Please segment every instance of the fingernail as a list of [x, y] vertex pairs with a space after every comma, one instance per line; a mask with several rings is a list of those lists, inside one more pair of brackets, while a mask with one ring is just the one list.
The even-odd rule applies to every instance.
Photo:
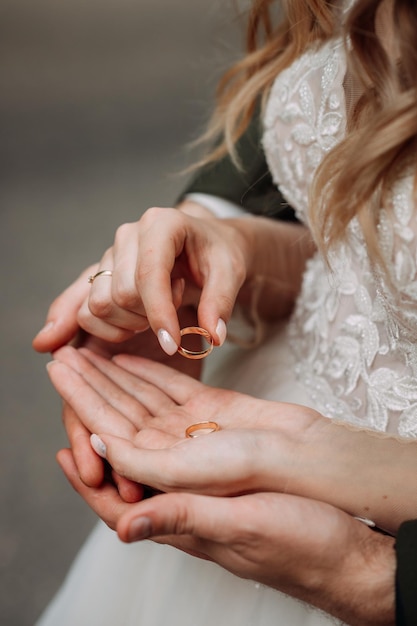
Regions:
[[107, 453], [107, 448], [105, 444], [98, 435], [94, 434], [93, 433], [90, 437], [90, 441], [91, 445], [94, 450], [100, 457], [105, 458]]
[[151, 536], [152, 528], [151, 519], [147, 517], [138, 517], [131, 522], [128, 533], [128, 541], [135, 541], [145, 539]]
[[37, 333], [39, 334], [48, 332], [53, 328], [55, 324], [53, 321], [50, 321], [45, 324], [45, 326]]
[[227, 328], [225, 323], [223, 319], [219, 318], [219, 320], [216, 327], [216, 333], [218, 337], [220, 342], [219, 345], [223, 345], [224, 341], [226, 340], [227, 332]]
[[174, 355], [178, 351], [178, 347], [171, 335], [165, 329], [160, 329], [157, 333], [158, 340], [164, 352], [170, 356]]
[[46, 369], [49, 370], [54, 364], [58, 362], [57, 360], [51, 360], [46, 363]]

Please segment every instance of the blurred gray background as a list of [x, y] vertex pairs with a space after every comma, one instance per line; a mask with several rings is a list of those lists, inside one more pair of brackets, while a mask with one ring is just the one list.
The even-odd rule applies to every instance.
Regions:
[[81, 542], [94, 523], [94, 517], [67, 484], [54, 460], [55, 451], [67, 444], [60, 419], [60, 401], [48, 381], [44, 367], [49, 357], [33, 353], [30, 340], [42, 326], [49, 303], [88, 264], [98, 259], [121, 222], [135, 220], [148, 205], [171, 205], [185, 180], [173, 175], [190, 161], [183, 146], [200, 132], [211, 106], [214, 86], [222, 70], [235, 58], [241, 43], [241, 25], [230, 0], [58, 0], [2, 0], [0, 8], [0, 100], [1, 304], [0, 525], [0, 625], [5, 626], [30, 626], [58, 587]]

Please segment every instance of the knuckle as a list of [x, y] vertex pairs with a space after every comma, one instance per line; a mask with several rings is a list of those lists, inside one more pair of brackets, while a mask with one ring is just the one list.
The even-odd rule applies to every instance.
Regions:
[[188, 497], [184, 495], [181, 499], [177, 499], [176, 505], [174, 508], [175, 515], [173, 521], [173, 528], [174, 534], [180, 535], [187, 534], [193, 534], [194, 529], [194, 525], [192, 520], [192, 516], [187, 505], [188, 501]]
[[114, 343], [120, 343], [125, 341], [129, 339], [134, 335], [133, 331], [127, 330], [113, 325], [111, 328], [111, 332], [107, 333], [106, 337], [103, 337]]
[[113, 309], [113, 303], [106, 297], [102, 295], [92, 292], [89, 298], [88, 303], [88, 309], [92, 315], [101, 319], [109, 318], [111, 316]]
[[137, 267], [135, 279], [138, 286], [137, 289], [140, 294], [141, 286], [142, 286], [150, 280], [155, 273], [156, 267], [153, 258], [153, 253], [151, 249], [143, 259], [139, 267]]
[[232, 311], [234, 306], [235, 300], [230, 296], [226, 294], [221, 294], [223, 295], [219, 295], [217, 301], [217, 305], [224, 311]]
[[129, 310], [136, 310], [139, 303], [140, 299], [138, 292], [135, 285], [130, 283], [122, 280], [114, 284], [112, 294], [113, 299], [115, 304], [122, 309]]
[[246, 278], [246, 272], [243, 268], [241, 264], [240, 266], [237, 267], [235, 271], [236, 281], [240, 288], [242, 286]]
[[[96, 320], [100, 317], [92, 315], [88, 308], [86, 311], [83, 310], [78, 313], [77, 318], [78, 324], [84, 331], [102, 339], [116, 343], [120, 343], [132, 337], [134, 333], [132, 331], [118, 327], [111, 323], [103, 329], [96, 326]], [[109, 318], [104, 321], [108, 322]]]
[[185, 215], [176, 209], [164, 207], [163, 208], [154, 206], [146, 210], [142, 216], [141, 223], [147, 227], [154, 225], [155, 223], [159, 225], [163, 219], [164, 223], [171, 220], [174, 224], [177, 223], [182, 224], [186, 219], [186, 215]]
[[136, 224], [134, 223], [128, 222], [122, 224], [117, 227], [115, 234], [115, 242], [117, 242], [120, 240], [124, 240], [131, 230], [135, 228]]
[[239, 543], [247, 547], [257, 545], [259, 541], [259, 530], [257, 526], [249, 521], [243, 521], [240, 528], [236, 538], [237, 543]]
[[246, 275], [244, 260], [240, 257], [231, 257], [231, 267], [232, 275], [234, 275], [237, 282], [240, 286], [244, 282]]
[[91, 316], [92, 318], [90, 311], [87, 307], [83, 307], [78, 311], [77, 316], [77, 321], [80, 327], [87, 331], [88, 333], [88, 329], [91, 321]]
[[169, 209], [154, 206], [149, 208], [144, 212], [142, 217], [140, 221], [147, 226], [154, 223], [156, 221], [160, 221], [163, 212], [165, 218], [168, 213]]

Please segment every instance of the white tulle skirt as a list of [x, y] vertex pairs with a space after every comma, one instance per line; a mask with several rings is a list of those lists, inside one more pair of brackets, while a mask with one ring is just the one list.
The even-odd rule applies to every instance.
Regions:
[[[125, 545], [101, 521], [93, 531], [77, 557], [63, 585], [38, 622], [37, 626], [287, 626], [327, 626], [341, 622], [298, 601], [251, 581], [240, 579], [212, 563], [189, 556], [168, 546], [157, 545], [149, 541]], [[211, 355], [206, 363], [205, 381], [214, 385], [235, 389], [262, 398], [312, 405], [294, 378], [292, 354], [285, 330], [277, 325], [267, 333], [268, 340], [256, 348], [249, 350], [227, 345]]]

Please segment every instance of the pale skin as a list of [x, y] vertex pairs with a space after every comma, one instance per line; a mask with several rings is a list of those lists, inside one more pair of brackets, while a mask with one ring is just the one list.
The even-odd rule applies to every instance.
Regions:
[[200, 558], [211, 560], [238, 576], [256, 581], [282, 591], [322, 609], [349, 624], [367, 626], [395, 626], [395, 598], [394, 593], [395, 561], [394, 542], [392, 538], [375, 533], [350, 516], [327, 504], [286, 494], [268, 493], [256, 493], [232, 498], [207, 496], [185, 493], [162, 494], [135, 504], [124, 502], [113, 485], [105, 483], [99, 488], [89, 488], [81, 481], [70, 450], [61, 450], [58, 460], [72, 486], [111, 528], [116, 529], [121, 539], [130, 542], [148, 538], [160, 543], [168, 544]]
[[[245, 300], [251, 282], [255, 277], [263, 276], [268, 291], [262, 301], [268, 308], [262, 311], [266, 317], [287, 315], [298, 292], [305, 263], [315, 249], [305, 227], [260, 217], [249, 217], [242, 219], [219, 220], [193, 203], [186, 203], [181, 210], [154, 208], [147, 210], [138, 222], [123, 225], [117, 230], [113, 247], [106, 251], [99, 264], [91, 267], [52, 305], [46, 323], [56, 323], [34, 339], [34, 348], [40, 351], [52, 351], [72, 338], [78, 327], [108, 342], [119, 343], [150, 327], [156, 335], [163, 329], [174, 343], [160, 342], [167, 354], [174, 354], [180, 342], [180, 326], [177, 311], [180, 307], [192, 304], [196, 307], [198, 324], [209, 331], [216, 345], [221, 345], [227, 335], [224, 325], [230, 318], [238, 296]], [[101, 276], [90, 287], [86, 280], [88, 275], [104, 269], [112, 270], [113, 277]], [[271, 293], [276, 291], [279, 284], [280, 299], [286, 301], [277, 312], [276, 297], [271, 300]], [[71, 308], [68, 314], [63, 313], [67, 302]]]
[[[218, 328], [219, 319], [230, 317], [233, 305], [242, 284], [258, 275], [277, 278], [283, 283], [299, 286], [303, 267], [313, 248], [306, 243], [304, 228], [262, 218], [250, 218], [225, 220], [168, 209], [151, 209], [136, 223], [119, 228], [111, 258], [107, 252], [99, 268], [112, 267], [115, 275], [94, 280], [89, 298], [97, 298], [93, 289], [105, 290], [106, 318], [97, 320], [89, 313], [90, 334], [103, 331], [108, 341], [110, 331], [114, 328], [120, 341], [121, 323], [128, 327], [133, 315], [148, 321], [154, 333], [163, 326], [173, 336], [179, 332], [178, 308], [190, 303], [182, 298], [188, 284], [191, 290], [200, 289], [201, 295], [197, 308], [198, 322], [208, 328]], [[417, 511], [413, 488], [406, 494], [395, 488], [397, 477], [395, 471], [386, 472], [385, 458], [396, 458], [402, 472], [402, 485], [413, 485], [413, 444], [399, 443], [392, 439], [381, 440], [340, 428], [323, 418], [324, 449], [312, 444], [314, 438], [309, 430], [310, 409], [291, 404], [291, 414], [295, 411], [303, 417], [297, 435], [305, 444], [301, 454], [295, 455], [287, 440], [285, 448], [294, 467], [298, 462], [300, 470], [294, 477], [288, 476], [288, 489], [297, 494], [315, 497], [340, 507], [352, 514], [373, 519], [381, 528], [392, 531], [405, 519], [412, 518]], [[60, 387], [59, 391], [69, 405], [64, 415], [76, 461], [87, 484], [97, 487], [104, 474], [97, 470], [97, 461], [89, 463], [88, 436], [98, 428], [84, 419], [82, 406], [74, 407]], [[259, 419], [253, 423], [253, 415], [267, 415], [263, 423], [268, 430], [275, 417], [275, 403], [263, 403], [261, 409], [254, 398], [242, 396], [237, 416], [248, 415], [250, 428], [259, 428]], [[79, 289], [82, 296], [77, 303], [84, 311], [88, 304], [85, 295], [86, 275], [82, 287], [77, 283], [69, 289]], [[210, 419], [203, 399], [192, 406], [195, 414], [202, 413], [201, 419]], [[131, 475], [111, 462], [115, 471], [134, 482], [145, 482], [136, 475]], [[103, 384], [106, 400], [112, 402], [113, 387], [106, 380]], [[340, 472], [333, 484], [328, 476], [328, 467], [340, 467]], [[268, 481], [254, 486], [256, 490], [282, 488]], [[130, 294], [122, 309], [111, 297]], [[160, 387], [161, 368], [151, 382], [155, 389]], [[145, 379], [153, 364], [146, 363], [145, 371], [133, 372]], [[171, 276], [183, 283], [180, 294], [176, 293]], [[116, 423], [109, 434], [125, 436]], [[124, 338], [131, 341], [137, 338], [132, 327]], [[214, 405], [224, 413], [218, 390]], [[127, 287], [117, 289], [113, 284], [118, 277]], [[308, 470], [311, 464], [322, 474], [315, 476]], [[334, 444], [335, 432], [341, 433], [339, 447]], [[272, 465], [271, 480], [276, 480], [277, 468]], [[347, 482], [343, 497], [337, 486]], [[299, 480], [304, 473], [308, 480], [300, 487]], [[353, 471], [358, 480], [345, 480]], [[395, 456], [386, 456], [391, 447], [395, 448]], [[242, 461], [248, 463], [252, 455], [245, 454]], [[307, 460], [304, 466], [299, 462], [302, 456]], [[379, 480], [381, 473], [387, 475], [384, 481]], [[195, 417], [188, 417], [188, 423], [195, 421]], [[241, 441], [242, 450], [248, 450]], [[144, 424], [136, 424], [140, 430]], [[385, 506], [387, 498], [390, 506]]]
[[[259, 300], [262, 304], [260, 314], [268, 318], [288, 315], [298, 290], [304, 265], [314, 248], [305, 228], [297, 225], [283, 224], [260, 218], [227, 221], [215, 219], [207, 209], [193, 202], [185, 201], [176, 209], [150, 209], [139, 222], [124, 225], [118, 229], [113, 247], [106, 251], [100, 263], [91, 266], [51, 304], [45, 325], [32, 343], [39, 352], [53, 352], [70, 342], [88, 347], [98, 353], [109, 357], [118, 352], [130, 352], [168, 363], [178, 369], [198, 378], [201, 370], [201, 362], [187, 360], [174, 353], [180, 340], [178, 328], [198, 323], [210, 331], [217, 346], [225, 340], [226, 332], [224, 321], [229, 320], [237, 294], [244, 307], [251, 302], [251, 280], [260, 273], [265, 279]], [[103, 468], [96, 458], [92, 458], [88, 441], [89, 433], [73, 411], [64, 404], [63, 419], [81, 476], [89, 486], [98, 486], [103, 477]], [[86, 279], [101, 269], [112, 269], [113, 277], [100, 277], [90, 285]], [[173, 340], [161, 343], [163, 352], [154, 337], [161, 329]], [[273, 264], [280, 269], [280, 275], [274, 276]], [[130, 500], [132, 496], [130, 484], [126, 497]], [[255, 241], [260, 248], [259, 254], [253, 246]], [[158, 290], [149, 287], [158, 283]]]
[[[309, 408], [294, 404], [265, 401], [232, 391], [213, 388], [163, 365], [134, 356], [120, 355], [109, 361], [89, 351], [64, 348], [56, 354], [57, 361], [49, 365], [49, 375], [58, 392], [82, 421], [89, 432], [98, 433], [106, 446], [105, 456], [117, 473], [136, 483], [148, 485], [159, 491], [187, 491], [216, 496], [232, 496], [261, 491], [279, 491], [327, 502], [354, 516], [371, 518], [379, 527], [394, 534], [403, 521], [417, 517], [417, 499], [415, 486], [417, 441], [376, 436], [372, 431], [355, 431], [341, 423], [335, 423]], [[193, 439], [185, 438], [187, 425], [206, 420], [218, 421], [221, 431]]]
[[[94, 447], [123, 475], [168, 492], [134, 504], [125, 503], [112, 483], [104, 482], [100, 487], [88, 488], [80, 478], [71, 450], [61, 450], [58, 461], [72, 485], [99, 516], [127, 542], [148, 538], [173, 545], [194, 555], [212, 560], [241, 577], [253, 579], [313, 604], [352, 624], [394, 624], [394, 588], [395, 556], [392, 538], [374, 532], [341, 510], [320, 501], [276, 491], [292, 490], [297, 472], [302, 482], [306, 473], [305, 447], [316, 450], [322, 436], [327, 439], [322, 417], [313, 411], [301, 411], [298, 406], [255, 400], [234, 392], [214, 389], [162, 365], [123, 355], [110, 362], [84, 350], [80, 352], [66, 348], [57, 353], [58, 360], [48, 367], [52, 383], [92, 430], [117, 431], [123, 438], [101, 433], [99, 443], [93, 438]], [[203, 407], [209, 420], [221, 412], [222, 431], [195, 439], [185, 439], [184, 430], [190, 421], [202, 418], [198, 407]], [[311, 482], [317, 482], [323, 474], [314, 465], [309, 467]], [[338, 481], [336, 460], [328, 459]], [[333, 446], [339, 441], [335, 435]]]
[[[151, 381], [152, 393], [147, 386], [146, 402], [137, 398], [134, 412], [132, 408], [132, 392], [120, 393], [121, 381], [118, 377], [109, 384], [111, 377], [103, 368], [116, 365], [105, 359], [100, 361], [94, 353], [78, 352], [66, 348], [56, 354], [58, 361], [49, 368], [52, 380], [65, 401], [64, 420], [74, 452], [62, 451], [59, 455], [60, 462], [73, 485], [101, 517], [120, 532], [123, 539], [141, 538], [128, 535], [129, 530], [123, 531], [123, 523], [126, 529], [131, 529], [130, 519], [153, 517], [147, 508], [151, 502], [165, 508], [165, 498], [171, 498], [166, 509], [161, 509], [161, 525], [152, 520], [150, 535], [168, 534], [166, 541], [213, 559], [239, 575], [257, 578], [243, 566], [241, 570], [230, 561], [235, 547], [224, 537], [216, 539], [214, 534], [206, 536], [203, 528], [199, 531], [199, 519], [194, 516], [194, 504], [208, 502], [194, 498], [210, 498], [210, 507], [213, 499], [216, 505], [212, 514], [218, 514], [217, 521], [222, 520], [232, 533], [231, 523], [238, 521], [236, 515], [225, 521], [223, 516], [232, 512], [230, 507], [242, 505], [248, 516], [247, 521], [250, 525], [250, 510], [258, 513], [263, 510], [267, 511], [268, 507], [258, 508], [255, 500], [264, 498], [272, 506], [288, 506], [289, 512], [297, 518], [302, 512], [313, 526], [317, 521], [317, 528], [328, 523], [337, 530], [328, 540], [329, 555], [327, 577], [323, 575], [315, 590], [306, 589], [306, 582], [299, 567], [291, 571], [281, 570], [282, 563], [275, 560], [275, 574], [267, 572], [268, 566], [259, 577], [261, 581], [289, 592], [348, 620], [349, 611], [361, 611], [362, 623], [390, 623], [393, 610], [393, 577], [394, 559], [391, 539], [372, 534], [368, 529], [352, 518], [353, 514], [364, 515], [363, 507], [369, 507], [369, 498], [363, 498], [363, 506], [356, 501], [353, 508], [353, 501], [337, 502], [350, 516], [320, 502], [328, 486], [322, 473], [323, 483], [304, 484], [304, 488], [309, 489], [317, 484], [322, 485], [323, 493], [313, 492], [314, 501], [304, 499], [297, 471], [301, 469], [299, 454], [290, 455], [297, 447], [295, 430], [291, 441], [291, 428], [287, 419], [288, 431], [285, 438], [283, 430], [274, 443], [287, 451], [287, 459], [291, 458], [291, 463], [282, 462], [289, 474], [278, 475], [282, 485], [277, 485], [277, 474], [269, 473], [255, 472], [251, 490], [260, 492], [247, 494], [248, 488], [242, 485], [248, 477], [248, 470], [253, 464], [246, 465], [250, 457], [249, 452], [254, 446], [254, 442], [268, 441], [272, 447], [270, 407], [266, 408], [270, 403], [264, 403], [268, 424], [259, 417], [255, 425], [250, 420], [243, 430], [241, 416], [250, 405], [247, 401], [260, 402], [242, 395], [244, 405], [239, 405], [222, 416], [222, 430], [216, 436], [221, 436], [225, 446], [230, 446], [227, 439], [232, 433], [242, 447], [242, 456], [236, 459], [235, 476], [230, 484], [217, 485], [223, 498], [211, 494], [203, 496], [194, 494], [167, 494], [145, 502], [135, 503], [142, 495], [137, 483], [148, 484], [158, 490], [178, 489], [205, 492], [202, 486], [181, 486], [184, 477], [180, 475], [179, 482], [163, 489], [164, 485], [156, 480], [146, 480], [136, 474], [137, 468], [132, 472], [132, 465], [127, 471], [114, 451], [112, 446], [127, 446], [134, 451], [140, 445], [145, 449], [150, 447], [167, 448], [159, 450], [145, 450], [150, 454], [163, 454], [176, 452], [169, 457], [169, 462], [179, 458], [178, 452], [184, 444], [174, 445], [183, 435], [186, 425], [195, 421], [196, 406], [191, 414], [182, 412], [178, 415], [178, 409], [173, 410], [176, 418], [168, 420], [158, 412], [155, 418], [156, 403], [162, 402], [161, 389]], [[128, 235], [138, 242], [137, 225], [131, 225], [121, 230], [123, 245], [116, 242], [112, 253], [114, 261], [118, 258], [116, 252], [118, 245], [130, 251], [125, 263], [109, 265], [111, 257], [106, 253], [104, 261], [90, 269], [70, 289], [73, 300], [68, 292], [60, 297], [52, 307], [47, 320], [56, 322], [35, 339], [34, 346], [41, 351], [55, 350], [73, 338], [80, 326], [89, 333], [87, 345], [108, 356], [118, 350], [108, 350], [108, 343], [104, 344], [90, 338], [95, 334], [104, 341], [128, 341], [131, 347], [134, 342], [138, 346], [138, 338], [151, 338], [161, 329], [165, 329], [176, 345], [179, 340], [179, 323], [177, 311], [194, 301], [196, 293], [201, 294], [198, 304], [198, 323], [210, 330], [217, 344], [222, 344], [225, 329], [218, 325], [220, 320], [227, 322], [231, 314], [235, 300], [254, 276], [261, 275], [278, 282], [290, 304], [285, 306], [283, 314], [287, 314], [298, 291], [305, 262], [314, 249], [308, 239], [303, 239], [306, 235], [305, 228], [291, 225], [279, 227], [271, 226], [271, 221], [260, 218], [250, 218], [246, 220], [223, 220], [220, 225], [216, 219], [206, 218], [203, 225], [194, 215], [179, 216], [174, 211], [164, 223], [175, 225], [175, 237], [161, 232], [161, 228], [153, 228], [153, 235], [150, 239], [151, 226], [146, 230], [147, 238], [141, 240], [144, 255], [144, 245], [148, 255], [148, 267], [137, 272], [137, 265], [141, 261], [135, 255], [133, 247], [127, 243]], [[377, 537], [383, 556], [377, 566], [373, 562], [371, 569], [378, 572], [372, 583], [375, 594], [382, 592], [385, 603], [384, 617], [370, 616], [368, 622], [364, 621], [363, 608], [352, 607], [351, 596], [344, 600], [340, 596], [340, 591], [333, 589], [331, 581], [334, 577], [335, 540], [339, 541], [341, 531], [352, 556], [364, 546], [360, 539]], [[301, 541], [301, 529], [291, 524], [292, 529], [268, 526], [266, 519], [260, 526], [259, 543], [265, 538], [264, 550], [268, 550], [266, 536], [276, 542], [279, 553], [287, 543], [288, 533], [294, 533], [290, 551], [294, 549], [294, 560], [301, 552], [311, 554], [312, 561], [319, 559], [323, 564], [323, 544], [307, 545]], [[114, 475], [119, 491], [103, 480], [103, 468], [100, 458], [90, 449], [89, 436], [91, 432], [99, 432], [105, 444], [107, 457], [116, 471]], [[190, 515], [196, 523], [192, 538], [172, 539], [171, 532], [178, 527], [174, 516], [169, 518], [170, 503], [173, 498], [178, 498], [178, 515]], [[325, 420], [313, 412], [291, 405], [291, 409], [299, 416], [299, 432], [312, 433], [315, 429], [312, 425], [316, 419]], [[207, 268], [197, 264], [189, 275], [181, 270], [185, 252], [205, 261], [205, 254], [216, 260]], [[94, 281], [91, 291], [86, 279], [88, 274], [93, 273], [99, 269], [113, 269], [113, 278], [109, 281], [105, 278]], [[127, 271], [137, 279], [126, 286], [113, 290], [113, 285], [119, 274], [125, 276]], [[388, 520], [381, 511], [380, 523], [385, 528], [396, 527], [401, 520], [401, 515]], [[178, 401], [165, 394], [165, 411], [172, 412], [172, 402], [178, 408]], [[224, 407], [224, 397], [214, 395], [210, 399], [214, 408]], [[106, 385], [100, 384], [103, 399], [94, 387], [100, 373], [105, 375]], [[151, 278], [162, 286], [158, 294], [146, 285]], [[215, 265], [230, 246], [232, 250], [229, 261]], [[273, 493], [280, 488], [295, 491], [295, 496]], [[378, 514], [381, 509], [375, 497], [371, 512]], [[162, 210], [154, 209], [146, 217], [156, 219]], [[353, 563], [346, 569], [354, 587], [357, 582], [354, 576], [350, 576]], [[239, 416], [239, 430], [233, 428], [233, 415]], [[250, 546], [243, 542], [243, 552], [247, 549], [246, 556], [250, 561]], [[226, 289], [221, 298], [216, 297], [216, 291], [221, 287]], [[351, 446], [348, 456], [356, 458], [355, 445]], [[358, 433], [350, 433], [346, 438], [357, 441]], [[146, 349], [153, 342], [146, 339], [140, 350]], [[250, 415], [263, 416], [256, 406]], [[208, 553], [200, 548], [199, 532]], [[135, 330], [144, 330], [149, 325], [151, 330], [136, 335]], [[162, 267], [153, 273], [156, 259]], [[339, 468], [346, 472], [345, 457]], [[282, 275], [276, 275], [276, 267], [281, 267]], [[288, 249], [276, 243], [288, 242]], [[225, 496], [245, 493], [230, 499]], [[144, 513], [138, 510], [133, 507], [145, 507]], [[263, 569], [262, 560], [258, 564], [259, 571]], [[97, 415], [106, 419], [96, 422]], [[136, 301], [131, 297], [134, 289], [136, 294]], [[69, 309], [65, 306], [71, 299], [72, 303]], [[99, 410], [90, 414], [92, 406]], [[353, 547], [353, 538], [360, 543]], [[363, 589], [372, 590], [361, 582]], [[216, 394], [222, 394], [221, 390], [212, 390]], [[140, 290], [141, 281], [145, 286], [144, 290]], [[246, 474], [239, 474], [246, 466]], [[189, 534], [189, 526], [185, 526], [185, 532]], [[348, 528], [352, 528], [352, 534], [346, 533]], [[283, 259], [288, 263], [284, 268], [282, 264]], [[125, 370], [127, 362], [118, 362], [123, 365]], [[348, 497], [355, 495], [354, 488]], [[166, 419], [160, 425], [158, 419]], [[149, 244], [150, 240], [155, 243], [155, 247]], [[266, 483], [267, 475], [272, 482]], [[195, 549], [195, 540], [200, 549]], [[151, 419], [153, 428], [148, 427]], [[319, 515], [316, 521], [314, 511]], [[276, 443], [281, 436], [281, 444]], [[214, 468], [210, 462], [210, 472]], [[235, 272], [238, 265], [241, 271]], [[227, 237], [222, 239], [224, 231]], [[265, 494], [265, 488], [271, 493]], [[124, 517], [126, 513], [133, 517]], [[187, 385], [192, 380], [187, 378]], [[289, 411], [289, 404], [284, 409]], [[297, 420], [291, 419], [293, 425]], [[367, 558], [363, 553], [361, 559]], [[329, 425], [326, 419], [326, 430]], [[122, 456], [127, 452], [125, 447]], [[340, 557], [339, 545], [338, 566]], [[373, 604], [371, 610], [376, 611]], [[136, 422], [132, 420], [134, 414]]]

